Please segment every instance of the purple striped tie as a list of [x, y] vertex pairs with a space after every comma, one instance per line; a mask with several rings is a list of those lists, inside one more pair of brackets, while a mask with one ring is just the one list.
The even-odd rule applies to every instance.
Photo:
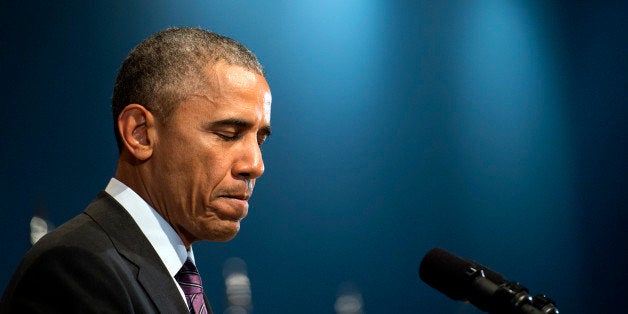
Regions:
[[180, 270], [175, 276], [175, 278], [181, 287], [185, 295], [190, 312], [196, 314], [207, 314], [207, 309], [204, 302], [204, 298], [201, 277], [192, 261], [188, 258]]

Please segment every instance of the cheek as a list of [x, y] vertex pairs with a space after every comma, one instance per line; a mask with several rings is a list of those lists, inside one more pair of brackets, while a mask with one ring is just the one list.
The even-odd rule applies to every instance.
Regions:
[[[231, 154], [227, 147], [223, 147], [224, 143], [215, 143], [213, 138], [207, 134], [200, 134], [196, 137], [186, 136], [179, 137], [177, 142], [172, 144], [170, 152], [163, 151], [166, 160], [164, 160], [165, 164], [163, 171], [168, 172], [164, 176], [170, 176], [172, 180], [167, 184], [180, 191], [190, 199], [186, 202], [196, 202], [205, 203], [213, 197], [213, 193], [225, 178], [230, 175]], [[196, 208], [203, 204], [192, 204]]]
[[194, 180], [193, 184], [198, 188], [198, 193], [206, 195], [210, 194], [215, 189], [225, 180], [230, 176], [230, 160], [228, 154], [222, 154], [208, 153], [199, 155], [189, 161], [190, 168], [185, 171], [189, 180]]

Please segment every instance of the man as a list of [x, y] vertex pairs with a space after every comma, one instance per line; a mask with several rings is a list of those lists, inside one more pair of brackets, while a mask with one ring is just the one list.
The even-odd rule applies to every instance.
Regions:
[[120, 153], [115, 177], [84, 212], [41, 239], [26, 255], [5, 291], [0, 308], [1, 313], [59, 312], [168, 313], [211, 313], [208, 302], [200, 288], [191, 244], [199, 240], [226, 241], [234, 237], [248, 211], [248, 202], [256, 180], [265, 171], [260, 148], [270, 133], [271, 94], [261, 66], [253, 54], [240, 44], [228, 38], [196, 28], [173, 28], [155, 34], [136, 46], [123, 63], [115, 83], [112, 102], [114, 129]]

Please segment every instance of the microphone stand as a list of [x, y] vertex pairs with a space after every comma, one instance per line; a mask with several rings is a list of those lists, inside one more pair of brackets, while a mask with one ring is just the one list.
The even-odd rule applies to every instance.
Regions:
[[528, 289], [519, 283], [505, 280], [499, 283], [495, 283], [486, 278], [483, 270], [476, 267], [470, 266], [466, 274], [471, 278], [472, 294], [467, 300], [479, 308], [491, 314], [558, 314], [559, 312], [555, 306], [555, 302], [546, 296], [541, 294], [531, 297], [528, 293]]

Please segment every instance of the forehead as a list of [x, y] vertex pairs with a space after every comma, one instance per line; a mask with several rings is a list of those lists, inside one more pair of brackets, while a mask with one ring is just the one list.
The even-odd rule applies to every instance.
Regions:
[[269, 87], [264, 77], [244, 67], [236, 65], [231, 65], [222, 60], [217, 62], [208, 64], [203, 70], [208, 89], [213, 92], [220, 91], [227, 91], [250, 90], [254, 89], [269, 90]]
[[220, 62], [206, 66], [203, 70], [205, 81], [201, 88], [188, 99], [181, 102], [177, 111], [181, 114], [185, 112], [199, 116], [218, 118], [240, 115], [261, 115], [258, 117], [249, 117], [249, 119], [265, 120], [266, 125], [270, 120], [270, 108], [272, 99], [269, 87], [264, 77], [243, 67], [231, 65], [224, 62]]

